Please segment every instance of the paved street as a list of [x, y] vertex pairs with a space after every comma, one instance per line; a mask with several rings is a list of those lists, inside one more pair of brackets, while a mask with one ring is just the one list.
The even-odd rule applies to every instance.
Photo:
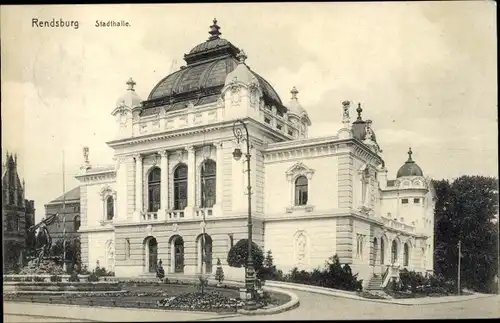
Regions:
[[[53, 322], [126, 321], [170, 321], [203, 320], [213, 321], [224, 320], [228, 321], [247, 320], [300, 320], [315, 319], [319, 320], [398, 319], [448, 319], [471, 318], [500, 318], [500, 296], [494, 295], [482, 298], [451, 303], [411, 306], [388, 304], [366, 301], [362, 301], [298, 291], [294, 291], [300, 298], [301, 306], [291, 311], [269, 316], [250, 316], [230, 315], [224, 316], [207, 313], [196, 313], [168, 312], [156, 310], [116, 309], [103, 309], [93, 308], [90, 312], [88, 308], [78, 307], [69, 307], [61, 305], [29, 304], [28, 306], [34, 306], [33, 310], [23, 312], [21, 308], [26, 305], [15, 303], [5, 303], [4, 312], [6, 313], [4, 318], [5, 322]], [[51, 315], [54, 317], [30, 316], [21, 316], [16, 314], [24, 313], [31, 314]], [[62, 319], [55, 319], [54, 316], [69, 317]], [[85, 320], [76, 320], [70, 318], [85, 318]], [[9, 315], [13, 312], [17, 315]]]
[[[305, 319], [325, 320], [392, 319], [442, 319], [465, 318], [500, 318], [500, 296], [495, 295], [484, 298], [463, 301], [452, 303], [446, 303], [427, 305], [416, 305], [410, 306], [379, 303], [366, 301], [362, 301], [297, 291], [293, 292], [299, 296], [301, 305], [297, 309], [272, 316], [248, 316], [247, 320], [307, 320]], [[234, 317], [223, 320], [240, 320]]]

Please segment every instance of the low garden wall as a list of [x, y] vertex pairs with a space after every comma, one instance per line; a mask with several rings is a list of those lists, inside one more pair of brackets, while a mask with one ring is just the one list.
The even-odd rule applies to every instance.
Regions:
[[4, 292], [21, 292], [26, 291], [35, 292], [39, 292], [70, 291], [74, 292], [81, 291], [121, 291], [121, 284], [117, 283], [99, 282], [4, 282]]

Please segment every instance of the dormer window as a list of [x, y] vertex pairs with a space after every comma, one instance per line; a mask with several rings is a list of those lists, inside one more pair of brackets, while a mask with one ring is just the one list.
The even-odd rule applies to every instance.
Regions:
[[414, 204], [420, 204], [420, 198], [414, 198]]
[[401, 203], [402, 201], [402, 204], [408, 204], [408, 202], [409, 202], [407, 198], [403, 198], [405, 199], [402, 199]]

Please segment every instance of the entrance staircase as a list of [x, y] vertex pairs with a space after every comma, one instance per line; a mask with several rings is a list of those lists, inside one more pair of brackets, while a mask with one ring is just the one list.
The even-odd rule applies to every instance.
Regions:
[[383, 282], [383, 278], [381, 275], [373, 274], [373, 275], [370, 280], [368, 285], [367, 290], [376, 291], [382, 291], [383, 289], [381, 286]]

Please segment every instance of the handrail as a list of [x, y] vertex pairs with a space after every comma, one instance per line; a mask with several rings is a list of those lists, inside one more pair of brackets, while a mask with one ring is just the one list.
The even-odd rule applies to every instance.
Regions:
[[385, 280], [385, 279], [389, 273], [389, 267], [387, 267], [383, 275], [382, 276], [382, 282], [386, 281]]

